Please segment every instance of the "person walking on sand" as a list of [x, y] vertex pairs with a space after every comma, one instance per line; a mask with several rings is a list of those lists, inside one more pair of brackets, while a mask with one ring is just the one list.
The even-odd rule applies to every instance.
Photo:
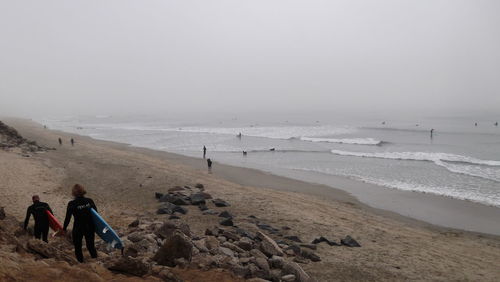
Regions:
[[204, 160], [206, 156], [206, 152], [207, 150], [205, 146], [203, 146], [203, 156]]
[[430, 138], [433, 138], [433, 135], [434, 129], [431, 129], [430, 132]]
[[37, 195], [33, 195], [32, 200], [33, 204], [28, 207], [24, 223], [24, 230], [27, 230], [27, 226], [28, 226], [31, 215], [33, 215], [35, 222], [34, 231], [34, 235], [36, 239], [41, 239], [46, 242], [48, 242], [49, 223], [49, 219], [46, 211], [52, 212], [50, 206], [46, 203], [40, 201], [40, 197]]
[[86, 246], [92, 258], [97, 258], [97, 252], [95, 248], [95, 225], [92, 219], [91, 212], [91, 208], [97, 211], [97, 209], [92, 199], [84, 197], [86, 191], [83, 185], [75, 184], [72, 189], [72, 195], [75, 199], [68, 203], [66, 215], [64, 223], [63, 230], [66, 231], [72, 216], [74, 217], [74, 220], [72, 232], [72, 238], [75, 250], [76, 259], [81, 263], [83, 263], [82, 243], [82, 239], [85, 238]]
[[59, 145], [62, 145], [62, 139], [60, 138], [58, 138]]
[[73, 138], [72, 137], [70, 141], [72, 146], [74, 146], [74, 142], [75, 143]]
[[209, 159], [211, 158], [207, 159], [208, 172], [211, 173], [212, 163], [211, 159]]

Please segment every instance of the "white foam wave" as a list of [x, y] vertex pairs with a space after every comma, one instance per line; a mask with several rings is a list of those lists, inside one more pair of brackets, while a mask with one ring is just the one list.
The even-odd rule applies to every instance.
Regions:
[[339, 139], [333, 138], [325, 138], [305, 137], [301, 137], [300, 139], [304, 141], [315, 142], [337, 143], [342, 144], [364, 145], [379, 145], [383, 143], [383, 141], [378, 140], [371, 138], [343, 138]]
[[353, 152], [337, 150], [330, 150], [333, 154], [345, 156], [353, 156], [358, 157], [403, 160], [428, 161], [445, 168], [449, 171], [455, 173], [484, 178], [490, 180], [500, 182], [500, 167], [500, 161], [490, 160], [484, 160], [471, 157], [453, 154], [443, 153], [417, 152], [377, 152], [373, 153], [365, 152]]

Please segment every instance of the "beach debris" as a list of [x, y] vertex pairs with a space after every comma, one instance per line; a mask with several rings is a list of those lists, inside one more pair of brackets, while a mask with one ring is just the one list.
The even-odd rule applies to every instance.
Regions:
[[216, 207], [227, 207], [231, 205], [225, 201], [221, 199], [213, 199], [212, 201]]
[[269, 257], [271, 257], [274, 255], [281, 256], [285, 255], [281, 249], [275, 241], [268, 236], [263, 233], [259, 231], [256, 235], [261, 241], [259, 245], [259, 249], [265, 254]]
[[343, 239], [341, 239], [341, 244], [350, 247], [361, 247], [361, 245], [354, 239], [350, 236], [348, 235]]

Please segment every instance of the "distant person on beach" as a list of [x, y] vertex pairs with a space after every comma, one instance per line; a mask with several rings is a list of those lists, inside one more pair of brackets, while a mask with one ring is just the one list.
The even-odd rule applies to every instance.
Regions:
[[74, 146], [75, 141], [74, 140], [72, 137], [70, 141], [72, 146]]
[[52, 212], [51, 208], [47, 203], [41, 202], [38, 195], [33, 195], [32, 198], [33, 205], [29, 206], [26, 213], [26, 217], [24, 223], [24, 230], [27, 230], [27, 226], [28, 226], [31, 215], [33, 215], [35, 222], [34, 231], [34, 235], [36, 239], [41, 239], [46, 242], [48, 242], [49, 223], [49, 219], [46, 211]]
[[62, 145], [62, 139], [60, 138], [58, 138], [59, 145]]
[[247, 151], [243, 151], [243, 156], [246, 156], [247, 155]]
[[275, 148], [271, 148], [270, 151], [275, 151]]
[[476, 122], [475, 125], [476, 126], [479, 124]]
[[242, 133], [241, 132], [236, 136], [240, 139], [242, 138]]
[[496, 123], [493, 125], [498, 126], [498, 122], [494, 122]]
[[206, 156], [206, 152], [207, 150], [205, 146], [203, 146], [203, 158], [207, 157]]
[[91, 214], [91, 208], [97, 211], [97, 209], [92, 199], [84, 197], [86, 190], [82, 185], [75, 184], [72, 189], [72, 195], [75, 199], [68, 203], [66, 215], [64, 223], [63, 230], [66, 231], [72, 216], [74, 217], [74, 220], [72, 232], [72, 238], [75, 250], [75, 254], [78, 261], [81, 263], [83, 262], [82, 243], [82, 239], [85, 237], [86, 246], [92, 258], [97, 258], [97, 254], [94, 243], [95, 235], [95, 226]]
[[209, 159], [211, 158], [207, 159], [207, 164], [209, 173], [211, 173], [212, 163], [211, 159]]
[[431, 129], [430, 132], [430, 136], [432, 139], [433, 135], [434, 129]]

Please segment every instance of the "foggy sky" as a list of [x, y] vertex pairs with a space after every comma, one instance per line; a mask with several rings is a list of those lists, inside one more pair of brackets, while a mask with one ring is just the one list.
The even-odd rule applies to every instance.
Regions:
[[89, 114], [126, 114], [170, 112], [310, 112], [393, 113], [451, 113], [500, 112], [500, 1], [421, 0], [417, 1], [394, 0], [362, 1], [277, 0], [125, 1], [88, 0], [82, 1], [34, 1], [0, 0], [0, 115]]

